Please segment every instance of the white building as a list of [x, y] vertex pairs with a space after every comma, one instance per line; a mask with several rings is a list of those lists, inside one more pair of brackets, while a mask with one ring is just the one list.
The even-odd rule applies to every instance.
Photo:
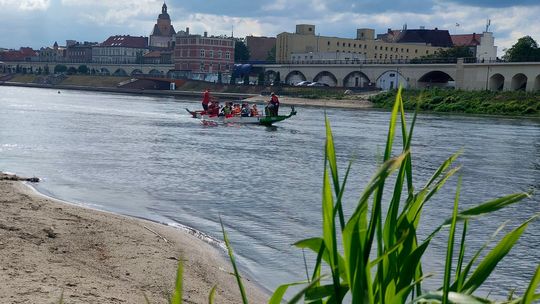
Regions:
[[366, 59], [365, 55], [356, 53], [334, 52], [310, 52], [306, 53], [291, 53], [291, 60], [296, 63], [306, 62], [321, 61], [360, 61]]

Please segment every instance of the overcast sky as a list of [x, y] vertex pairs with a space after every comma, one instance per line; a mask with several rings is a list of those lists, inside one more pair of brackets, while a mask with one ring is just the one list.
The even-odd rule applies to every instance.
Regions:
[[[190, 27], [192, 34], [207, 31], [212, 35], [229, 34], [234, 26], [234, 36], [258, 35], [275, 36], [282, 31], [294, 32], [296, 23], [316, 24], [316, 33], [324, 36], [355, 37], [357, 28], [375, 28], [377, 33], [385, 32], [387, 28], [400, 29], [405, 23], [409, 29], [421, 27], [447, 29], [453, 34], [484, 32], [487, 19], [491, 19], [490, 31], [494, 32], [500, 56], [504, 48], [510, 48], [521, 36], [530, 35], [540, 43], [540, 0], [406, 0], [381, 1], [373, 0], [275, 0], [271, 1], [247, 0], [168, 0], [169, 13], [176, 31]], [[0, 0], [0, 47], [9, 48], [51, 46], [56, 40], [61, 46], [68, 40], [103, 42], [109, 35], [124, 34], [140, 36], [149, 36], [164, 1], [153, 0]]]

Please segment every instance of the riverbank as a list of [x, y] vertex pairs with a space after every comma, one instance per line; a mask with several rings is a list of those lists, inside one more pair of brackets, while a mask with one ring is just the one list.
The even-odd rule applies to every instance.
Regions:
[[[60, 90], [77, 90], [84, 91], [107, 92], [112, 93], [133, 94], [137, 95], [172, 96], [196, 99], [200, 99], [202, 95], [202, 91], [185, 91], [177, 90], [173, 91], [169, 90], [131, 89], [127, 88], [104, 86], [91, 86], [69, 85], [55, 84], [57, 85], [32, 83], [23, 83], [8, 81], [4, 82], [0, 82], [0, 85], [8, 86], [23, 87], [40, 88]], [[241, 99], [256, 96], [256, 94], [228, 93], [213, 92], [212, 94], [216, 97], [234, 99]]]
[[[408, 89], [403, 91], [403, 96], [404, 106], [406, 110], [414, 110], [418, 107], [420, 111], [426, 111], [444, 113], [485, 114], [492, 115], [523, 116], [527, 116], [540, 117], [540, 92], [533, 93], [531, 92], [516, 91], [512, 92], [508, 91], [499, 92], [483, 91], [468, 91], [441, 89], [432, 88], [434, 89], [416, 90]], [[394, 103], [396, 92], [395, 90], [376, 95], [371, 97], [370, 100], [376, 108], [381, 108], [390, 109]]]
[[[174, 96], [200, 100], [202, 91], [185, 91], [177, 90], [173, 91], [167, 90], [150, 90], [130, 89], [118, 87], [106, 86], [98, 86], [62, 85], [59, 84], [55, 85], [47, 84], [27, 83], [13, 82], [12, 81], [0, 83], [0, 85], [20, 87], [42, 88], [60, 90], [74, 90], [117, 93], [143, 95]], [[285, 96], [280, 96], [280, 102], [284, 105], [297, 105], [323, 107], [345, 108], [356, 109], [369, 108], [373, 107], [373, 103], [368, 99], [377, 93], [366, 94], [350, 95], [345, 98], [338, 99], [332, 98], [324, 98], [318, 99], [297, 97]], [[270, 97], [257, 94], [222, 92], [211, 91], [211, 94], [221, 100], [240, 99], [244, 100], [250, 103], [266, 103]]]
[[[6, 179], [0, 177], [0, 208], [0, 265], [0, 293], [4, 303], [57, 303], [63, 293], [65, 303], [145, 303], [144, 295], [148, 296], [151, 303], [166, 303], [174, 284], [178, 259], [182, 259], [184, 266], [184, 301], [188, 303], [207, 303], [210, 290], [217, 284], [216, 303], [240, 303], [241, 299], [229, 261], [224, 258], [216, 248], [191, 235], [170, 227], [148, 221], [80, 207], [42, 196], [20, 182]], [[244, 279], [250, 303], [264, 303], [270, 297], [252, 283]]]
[[[373, 108], [373, 103], [369, 99], [369, 95], [363, 95], [354, 98], [348, 99], [313, 99], [294, 97], [284, 96], [280, 96], [279, 98], [281, 106], [293, 105], [294, 106], [298, 105], [305, 106], [327, 107], [340, 108], [358, 109]], [[260, 95], [244, 99], [248, 102], [260, 104], [261, 103], [265, 103], [269, 100], [269, 96], [262, 96]]]

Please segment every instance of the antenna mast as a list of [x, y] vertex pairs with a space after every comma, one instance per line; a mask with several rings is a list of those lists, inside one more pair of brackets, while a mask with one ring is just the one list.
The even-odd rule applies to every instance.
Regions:
[[489, 28], [491, 24], [491, 20], [489, 19], [488, 19], [486, 24], [486, 28], [485, 32], [489, 32]]

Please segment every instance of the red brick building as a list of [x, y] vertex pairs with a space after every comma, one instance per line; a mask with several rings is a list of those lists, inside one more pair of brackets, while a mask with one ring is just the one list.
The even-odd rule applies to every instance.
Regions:
[[230, 38], [208, 36], [206, 31], [203, 36], [199, 35], [190, 35], [188, 27], [185, 32], [181, 31], [177, 33], [174, 55], [175, 65], [175, 70], [189, 72], [192, 74], [206, 74], [229, 73], [233, 69], [234, 61], [234, 40]]

